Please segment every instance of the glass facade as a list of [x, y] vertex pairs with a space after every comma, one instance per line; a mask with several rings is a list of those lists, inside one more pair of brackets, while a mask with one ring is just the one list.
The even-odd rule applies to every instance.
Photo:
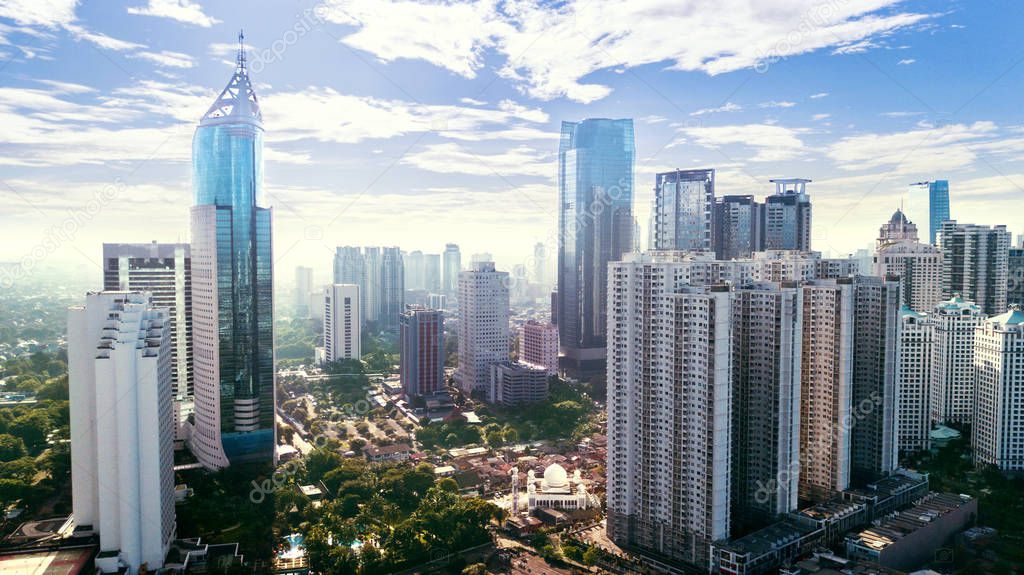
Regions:
[[606, 334], [606, 315], [607, 269], [609, 261], [616, 261], [632, 250], [634, 225], [632, 211], [635, 153], [633, 120], [629, 119], [589, 119], [579, 122], [562, 122], [558, 174], [560, 200], [557, 311], [561, 346], [567, 358], [567, 369], [576, 373], [599, 372], [603, 369]]
[[714, 181], [715, 171], [711, 168], [698, 170], [676, 171], [657, 174], [655, 192], [655, 250], [709, 251], [712, 247], [712, 212], [714, 204]]
[[215, 268], [212, 280], [216, 284], [217, 362], [219, 370], [219, 405], [220, 439], [224, 454], [230, 462], [273, 460], [275, 447], [274, 430], [274, 385], [271, 210], [261, 207], [263, 180], [263, 132], [256, 103], [245, 70], [241, 67], [215, 106], [231, 106], [211, 110], [197, 128], [193, 141], [193, 180], [196, 205], [215, 207]]
[[938, 232], [941, 230], [943, 222], [950, 219], [949, 189], [949, 184], [947, 180], [937, 180], [929, 183], [929, 241], [934, 246], [937, 242]]

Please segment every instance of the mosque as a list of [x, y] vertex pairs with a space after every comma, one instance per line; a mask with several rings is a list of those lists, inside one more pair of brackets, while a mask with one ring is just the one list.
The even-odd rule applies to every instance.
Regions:
[[[564, 467], [555, 463], [550, 465], [544, 470], [543, 478], [537, 478], [533, 469], [528, 471], [526, 480], [527, 506], [526, 510], [531, 512], [538, 508], [546, 508], [562, 510], [581, 510], [596, 507], [600, 504], [596, 496], [589, 493], [581, 478], [579, 469], [574, 472], [571, 480]], [[513, 479], [513, 514], [517, 511], [520, 505], [519, 500], [518, 468], [513, 468], [511, 472]]]

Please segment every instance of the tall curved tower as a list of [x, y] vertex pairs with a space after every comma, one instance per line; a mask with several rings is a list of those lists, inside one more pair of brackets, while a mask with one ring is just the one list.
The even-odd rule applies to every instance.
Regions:
[[261, 206], [263, 182], [263, 130], [261, 111], [247, 72], [241, 33], [236, 68], [230, 81], [198, 124], [193, 140], [193, 183], [196, 200], [191, 212], [192, 244], [195, 419], [190, 445], [203, 466], [216, 470], [237, 462], [274, 461], [275, 446], [271, 209]]

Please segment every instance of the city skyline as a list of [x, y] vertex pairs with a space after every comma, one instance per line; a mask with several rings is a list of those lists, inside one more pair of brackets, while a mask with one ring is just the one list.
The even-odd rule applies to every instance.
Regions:
[[[1011, 66], [1012, 47], [980, 46], [967, 61], [948, 57], [964, 42], [996, 33], [1013, 18], [986, 10], [945, 11], [939, 2], [854, 3], [832, 18], [850, 24], [842, 33], [797, 2], [722, 45], [690, 47], [669, 43], [639, 57], [644, 22], [609, 46], [584, 41], [580, 56], [604, 50], [615, 56], [582, 71], [546, 52], [550, 42], [565, 38], [564, 23], [571, 15], [593, 26], [594, 39], [613, 20], [598, 16], [599, 8], [572, 4], [545, 26], [533, 21], [545, 8], [533, 8], [520, 17], [551, 37], [529, 50], [519, 73], [502, 72], [507, 56], [493, 39], [504, 38], [524, 49], [529, 38], [506, 29], [513, 17], [480, 4], [460, 15], [458, 6], [436, 6], [421, 16], [428, 23], [480, 19], [479, 36], [459, 28], [478, 53], [430, 41], [421, 53], [390, 43], [377, 8], [326, 4], [283, 7], [260, 4], [244, 16], [215, 1], [164, 18], [148, 8], [66, 4], [62, 10], [28, 9], [13, 1], [0, 10], [8, 86], [0, 95], [5, 124], [14, 127], [0, 141], [7, 158], [0, 189], [11, 207], [4, 221], [15, 237], [0, 250], [0, 260], [16, 261], [30, 254], [72, 213], [80, 213], [94, 194], [107, 191], [119, 206], [79, 218], [72, 241], [58, 239], [41, 264], [99, 265], [103, 229], [129, 215], [120, 242], [188, 241], [188, 216], [171, 209], [148, 212], [154, 201], [172, 206], [188, 200], [187, 125], [205, 109], [232, 58], [234, 33], [243, 26], [255, 60], [254, 82], [273, 114], [274, 133], [267, 141], [267, 201], [277, 209], [275, 258], [282, 266], [315, 265], [337, 245], [396, 245], [437, 254], [447, 242], [458, 243], [465, 254], [490, 251], [501, 270], [525, 262], [534, 243], [557, 244], [556, 156], [559, 121], [597, 117], [634, 118], [638, 147], [633, 215], [646, 227], [656, 172], [707, 167], [717, 169], [716, 194], [771, 194], [769, 178], [804, 177], [814, 180], [814, 247], [836, 256], [868, 247], [874, 228], [902, 199], [910, 220], [928, 223], [928, 189], [910, 188], [913, 181], [949, 180], [951, 214], [960, 221], [1003, 223], [993, 200], [1017, 198], [1022, 174], [1012, 101], [1023, 79]], [[926, 88], [951, 72], [947, 66], [968, 68], [975, 81], [938, 92]], [[395, 213], [415, 194], [418, 213], [407, 225], [396, 226]], [[311, 68], [304, 63], [329, 50], [338, 58], [338, 68]], [[786, 48], [770, 41], [801, 30], [807, 43]], [[727, 24], [713, 20], [699, 23], [714, 32]], [[617, 26], [639, 7], [622, 7]], [[54, 143], [57, 131], [71, 136]]]

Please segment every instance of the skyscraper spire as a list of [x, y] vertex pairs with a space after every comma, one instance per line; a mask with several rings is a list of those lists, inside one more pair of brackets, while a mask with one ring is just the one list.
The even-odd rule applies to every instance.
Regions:
[[240, 29], [238, 37], [239, 46], [237, 55], [236, 59], [237, 67], [241, 70], [245, 70], [246, 66], [246, 57], [244, 43], [244, 30]]

